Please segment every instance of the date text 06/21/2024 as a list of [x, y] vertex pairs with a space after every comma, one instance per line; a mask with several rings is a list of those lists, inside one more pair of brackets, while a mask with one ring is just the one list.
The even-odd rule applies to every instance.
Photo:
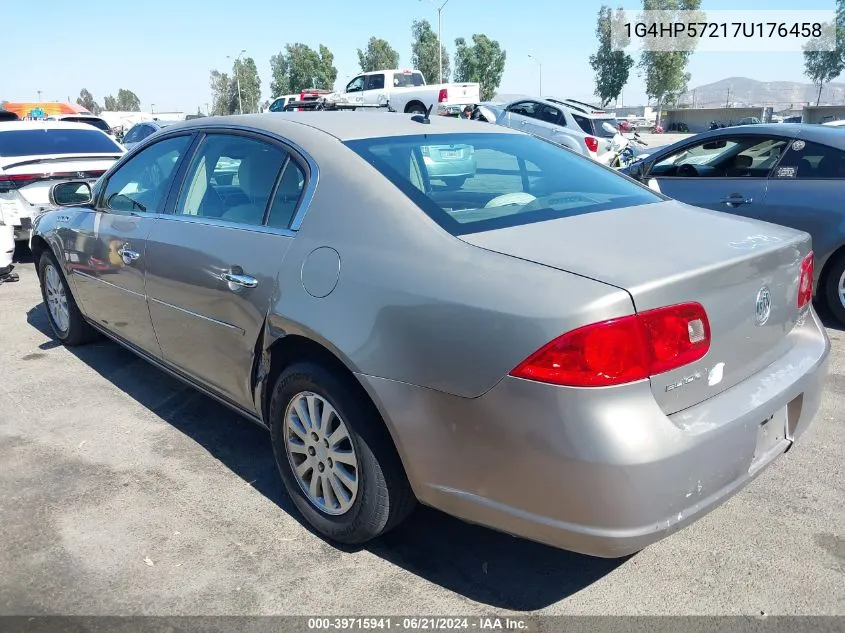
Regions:
[[320, 617], [308, 618], [307, 626], [309, 631], [337, 631], [341, 630], [352, 631], [375, 630], [424, 631], [459, 630], [498, 631], [515, 631], [528, 632], [530, 629], [528, 621], [520, 618], [488, 616], [460, 617], [427, 617], [423, 616], [405, 617], [389, 617]]

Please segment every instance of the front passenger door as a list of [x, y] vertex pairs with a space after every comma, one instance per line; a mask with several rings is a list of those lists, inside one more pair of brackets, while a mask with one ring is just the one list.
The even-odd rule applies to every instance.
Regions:
[[161, 140], [142, 150], [113, 172], [103, 184], [93, 213], [84, 217], [85, 223], [72, 228], [72, 238], [65, 241], [66, 258], [72, 262], [73, 276], [78, 295], [88, 317], [129, 343], [156, 356], [161, 352], [151, 326], [145, 295], [146, 240], [157, 214], [163, 211], [176, 171], [190, 144], [192, 136], [186, 134]]
[[683, 147], [657, 159], [646, 177], [657, 179], [661, 192], [682, 202], [697, 206], [758, 219], [764, 219], [767, 193], [767, 177], [778, 161], [788, 142], [788, 138], [765, 135], [738, 135], [712, 137]]

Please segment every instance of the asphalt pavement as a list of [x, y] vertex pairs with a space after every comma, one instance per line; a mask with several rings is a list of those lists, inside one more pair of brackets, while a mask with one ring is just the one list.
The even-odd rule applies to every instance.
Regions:
[[538, 612], [552, 614], [845, 614], [845, 344], [842, 330], [829, 328], [834, 348], [821, 412], [799, 443], [738, 495], [694, 525], [623, 561], [594, 559], [542, 546], [461, 522], [429, 509], [419, 508], [402, 527], [364, 548], [340, 550], [307, 530], [283, 490], [273, 462], [267, 433], [106, 340], [71, 350], [58, 345], [50, 335], [32, 263], [19, 265], [20, 282], [0, 287], [0, 615], [54, 614], [117, 615], [139, 614], [462, 615]]

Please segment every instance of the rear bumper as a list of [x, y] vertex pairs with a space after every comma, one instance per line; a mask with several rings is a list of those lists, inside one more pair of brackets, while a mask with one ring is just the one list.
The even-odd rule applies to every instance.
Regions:
[[476, 171], [476, 162], [475, 158], [462, 159], [451, 161], [444, 160], [436, 161], [426, 158], [425, 163], [427, 169], [428, 175], [432, 178], [467, 177], [475, 175]]
[[[601, 557], [621, 557], [636, 552], [695, 521], [745, 486], [804, 432], [819, 408], [830, 343], [817, 315], [811, 310], [805, 323], [792, 332], [795, 342], [790, 352], [754, 376], [724, 392], [677, 414], [665, 416], [655, 402], [648, 381], [607, 389], [572, 389], [507, 377], [480, 398], [466, 399], [374, 377], [358, 376], [376, 400], [389, 425], [419, 501], [463, 519], [557, 547]], [[759, 425], [776, 413], [785, 417], [785, 437], [757, 456]]]

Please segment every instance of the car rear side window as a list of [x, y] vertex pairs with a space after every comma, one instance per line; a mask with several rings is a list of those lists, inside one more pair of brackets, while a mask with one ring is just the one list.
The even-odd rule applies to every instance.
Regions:
[[289, 227], [304, 190], [306, 176], [302, 168], [294, 159], [290, 159], [285, 166], [273, 199], [268, 218], [267, 225], [274, 228], [285, 229]]
[[457, 133], [437, 135], [419, 135], [347, 141], [346, 145], [371, 164], [441, 226], [454, 235], [483, 231], [624, 207], [660, 202], [664, 198], [608, 169], [558, 146], [529, 135], [515, 134]]
[[574, 114], [572, 116], [578, 124], [581, 129], [588, 134], [593, 135], [594, 133], [590, 119], [580, 115]]
[[285, 151], [274, 145], [251, 137], [225, 134], [210, 134], [203, 141], [196, 153], [188, 170], [175, 210], [176, 215], [220, 219], [250, 225], [261, 225], [281, 169], [287, 155]]
[[67, 129], [53, 128], [0, 131], [0, 157], [10, 157], [55, 154], [119, 154], [124, 152], [110, 137], [95, 129], [83, 129], [73, 128]]
[[845, 178], [845, 153], [837, 149], [817, 143], [795, 140], [789, 146], [788, 150], [775, 171], [774, 177], [778, 179], [818, 180], [841, 179]]

